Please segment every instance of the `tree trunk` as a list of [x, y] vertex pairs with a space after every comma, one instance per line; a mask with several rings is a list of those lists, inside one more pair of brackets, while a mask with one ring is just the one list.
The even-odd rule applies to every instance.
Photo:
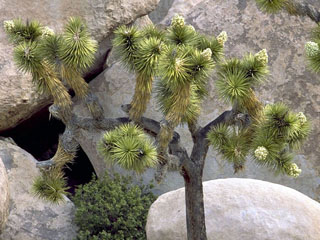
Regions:
[[195, 167], [184, 176], [185, 186], [185, 194], [186, 212], [187, 230], [188, 240], [207, 240], [206, 231], [205, 219], [204, 208], [203, 192], [202, 179], [202, 171], [199, 167]]

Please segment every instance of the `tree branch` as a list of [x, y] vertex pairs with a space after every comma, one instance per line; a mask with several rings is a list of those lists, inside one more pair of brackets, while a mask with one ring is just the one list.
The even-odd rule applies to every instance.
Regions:
[[224, 112], [215, 119], [207, 124], [207, 125], [199, 130], [197, 136], [197, 140], [200, 136], [200, 138], [206, 138], [207, 134], [210, 130], [213, 127], [219, 124], [224, 123], [228, 123], [234, 119], [236, 115], [237, 114], [235, 110], [230, 110]]
[[[75, 139], [76, 134], [80, 129], [87, 130], [92, 130], [97, 129], [106, 131], [111, 130], [120, 125], [126, 123], [133, 122], [128, 118], [104, 118], [101, 112], [101, 106], [96, 102], [97, 100], [92, 94], [89, 99], [93, 101], [89, 102], [91, 106], [95, 106], [91, 112], [94, 118], [87, 118], [79, 117], [74, 114], [72, 114], [68, 122], [66, 122], [66, 129], [60, 139], [62, 146], [65, 149], [66, 153], [71, 146], [70, 152], [75, 147], [71, 147], [78, 144]], [[180, 135], [176, 132], [174, 132], [173, 137], [169, 144], [169, 154], [167, 154], [167, 163], [165, 167], [161, 166], [159, 170], [161, 171], [160, 175], [164, 176], [169, 166], [169, 170], [174, 170], [178, 169], [182, 162], [188, 161], [189, 157], [185, 148], [180, 145]], [[149, 118], [142, 117], [139, 124], [146, 132], [155, 137], [159, 134], [161, 127], [159, 122]], [[53, 104], [49, 109], [50, 113], [55, 117], [59, 119], [64, 119], [62, 110], [58, 107]], [[40, 162], [36, 165], [40, 168], [49, 168], [55, 164], [54, 157], [51, 159], [46, 161]]]

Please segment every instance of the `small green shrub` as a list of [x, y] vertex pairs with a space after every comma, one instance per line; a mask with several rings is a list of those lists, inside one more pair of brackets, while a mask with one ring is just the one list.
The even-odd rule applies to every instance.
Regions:
[[76, 207], [75, 221], [79, 229], [77, 240], [134, 240], [146, 239], [145, 226], [147, 218], [147, 214], [150, 207], [156, 198], [150, 191], [152, 185], [133, 185], [130, 177], [125, 177], [115, 174], [111, 177], [106, 174], [105, 178], [97, 180], [95, 177], [87, 184], [78, 188], [73, 199]]

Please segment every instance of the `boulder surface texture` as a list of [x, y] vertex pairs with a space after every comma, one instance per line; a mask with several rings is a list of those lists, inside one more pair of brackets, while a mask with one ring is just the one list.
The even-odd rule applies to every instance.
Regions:
[[[160, 0], [98, 0], [94, 1], [88, 0], [0, 0], [0, 24], [2, 25], [3, 21], [21, 17], [23, 20], [34, 19], [45, 25], [57, 31], [59, 31], [70, 16], [80, 16], [85, 20], [92, 35], [101, 45], [97, 54], [97, 62], [101, 61], [110, 47], [110, 43], [108, 37], [118, 25], [131, 23], [137, 18], [147, 14], [155, 8]], [[51, 98], [47, 96], [39, 95], [36, 91], [31, 82], [31, 77], [19, 72], [13, 62], [13, 47], [9, 42], [2, 26], [0, 28], [0, 73], [1, 77], [0, 98], [0, 132], [13, 127], [33, 114], [51, 102]]]
[[6, 223], [9, 211], [9, 192], [8, 177], [6, 171], [6, 169], [0, 157], [0, 234]]
[[72, 202], [66, 198], [66, 203], [59, 205], [52, 204], [41, 200], [33, 196], [30, 191], [32, 186], [33, 179], [40, 174], [36, 166], [36, 160], [27, 152], [15, 145], [4, 141], [0, 141], [0, 162], [3, 161], [8, 174], [10, 197], [10, 210], [7, 222], [3, 231], [0, 235], [0, 240], [73, 240], [76, 236], [76, 226], [72, 223], [74, 214], [74, 206]]
[[[280, 185], [253, 179], [242, 179], [232, 178], [230, 179], [221, 179], [204, 182], [204, 200], [207, 234], [208, 240], [299, 240], [320, 240], [320, 204], [297, 191]], [[147, 236], [147, 240], [182, 240], [187, 239], [186, 228], [185, 197], [184, 187], [183, 188], [161, 195], [152, 205], [149, 211], [146, 228]]]

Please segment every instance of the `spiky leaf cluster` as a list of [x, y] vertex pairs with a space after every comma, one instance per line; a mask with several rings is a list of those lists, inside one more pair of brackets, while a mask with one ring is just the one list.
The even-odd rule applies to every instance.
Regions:
[[310, 132], [310, 124], [303, 113], [294, 113], [290, 111], [288, 107], [281, 103], [271, 105], [268, 105], [264, 108], [262, 120], [253, 124], [254, 126], [250, 128], [242, 128], [221, 124], [216, 126], [211, 129], [207, 136], [210, 143], [222, 156], [225, 159], [232, 163], [236, 166], [243, 165], [246, 156], [250, 153], [255, 160], [257, 164], [268, 167], [278, 173], [284, 173], [296, 178], [301, 171], [292, 163], [293, 157], [292, 151], [298, 148], [307, 137]]
[[269, 13], [276, 13], [283, 9], [287, 5], [288, 1], [289, 0], [256, 0], [256, 2], [259, 8], [263, 11]]
[[268, 57], [265, 49], [254, 55], [249, 53], [240, 60], [235, 58], [228, 60], [219, 67], [218, 72], [218, 79], [216, 82], [216, 86], [219, 96], [227, 102], [233, 104], [236, 102], [245, 102], [251, 93], [251, 89], [258, 84], [264, 81], [268, 73], [268, 65], [267, 67]]
[[155, 147], [151, 141], [144, 133], [142, 129], [135, 125], [131, 124], [125, 124], [118, 127], [113, 130], [109, 131], [104, 134], [102, 139], [98, 145], [98, 150], [102, 155], [104, 157], [105, 161], [114, 164], [116, 163], [120, 166], [125, 169], [137, 171], [135, 172], [140, 173], [144, 172], [146, 168], [153, 167], [157, 164], [157, 152]]
[[28, 21], [25, 23], [20, 19], [16, 19], [12, 20], [4, 21], [4, 29], [8, 36], [10, 41], [14, 44], [17, 45], [21, 43], [28, 42], [34, 42], [38, 40], [42, 35], [42, 28], [41, 24], [37, 21]]
[[64, 201], [65, 200], [65, 196], [67, 193], [67, 188], [68, 190], [66, 179], [63, 174], [63, 172], [59, 169], [54, 169], [56, 168], [48, 170], [43, 170], [41, 175], [36, 178], [33, 183], [32, 191], [35, 196], [53, 203], [60, 203]]
[[129, 27], [125, 26], [121, 26], [113, 33], [115, 34], [115, 38], [113, 40], [113, 45], [115, 50], [115, 54], [120, 58], [122, 62], [127, 68], [131, 70], [135, 70], [135, 56], [137, 56], [136, 51], [138, 47], [139, 42], [141, 39], [141, 33], [135, 26]]
[[[291, 112], [287, 106], [281, 103], [271, 105], [267, 105], [264, 110], [264, 119], [257, 128], [252, 141], [252, 145], [254, 152], [254, 157], [257, 163], [263, 165], [267, 166], [279, 172], [286, 173], [290, 175], [289, 169], [291, 168], [293, 156], [292, 150], [297, 149], [306, 138], [310, 132], [310, 124], [302, 112], [298, 114]], [[263, 148], [265, 156], [262, 158], [262, 154], [256, 153]]]
[[177, 46], [183, 45], [187, 46], [191, 46], [197, 43], [197, 34], [194, 28], [189, 25], [186, 25], [183, 17], [179, 15], [175, 15], [172, 20], [171, 22], [171, 26], [167, 29], [166, 36], [166, 41], [170, 44]]
[[212, 54], [211, 56], [214, 61], [214, 62], [218, 62], [222, 59], [223, 55], [223, 44], [220, 43], [214, 36], [210, 37], [203, 35], [199, 34], [197, 40], [196, 46], [199, 50], [203, 51], [208, 48], [211, 49]]
[[64, 201], [67, 189], [68, 190], [66, 178], [63, 170], [67, 164], [73, 163], [73, 159], [75, 158], [77, 149], [79, 144], [68, 144], [68, 152], [62, 145], [62, 140], [60, 137], [58, 147], [56, 153], [52, 159], [54, 163], [52, 166], [47, 169], [41, 169], [41, 175], [34, 179], [32, 188], [34, 194], [38, 197], [53, 203], [59, 203]]
[[91, 38], [85, 25], [80, 19], [71, 17], [66, 25], [63, 34], [55, 34], [53, 30], [46, 26], [42, 26], [38, 21], [28, 21], [25, 23], [20, 19], [4, 22], [4, 28], [10, 40], [15, 44], [14, 55], [14, 60], [20, 70], [26, 73], [31, 73], [33, 82], [41, 93], [51, 94], [56, 105], [65, 108], [66, 112], [70, 111], [71, 99], [66, 88], [62, 82], [66, 82], [71, 88], [75, 90], [77, 96], [86, 97], [88, 87], [81, 75], [81, 72], [92, 64], [97, 46], [96, 42]]
[[75, 17], [71, 17], [68, 22], [65, 26], [62, 34], [63, 44], [59, 50], [60, 58], [66, 65], [80, 70], [84, 70], [91, 66], [94, 61], [94, 54], [97, 48], [97, 42], [91, 38], [91, 37], [86, 26], [80, 18]]
[[129, 117], [137, 122], [144, 112], [151, 95], [152, 81], [155, 77], [159, 77], [159, 82], [156, 86], [156, 90], [160, 107], [168, 120], [174, 125], [179, 124], [183, 119], [189, 121], [194, 121], [200, 112], [200, 102], [207, 93], [207, 83], [208, 77], [214, 65], [212, 61], [217, 61], [221, 58], [223, 50], [223, 44], [226, 39], [226, 34], [221, 34], [220, 39], [211, 38], [198, 34], [192, 26], [185, 24], [183, 16], [175, 15], [171, 24], [165, 31], [160, 30], [153, 25], [149, 25], [139, 31], [136, 27], [131, 27], [121, 26], [115, 32], [115, 37], [113, 41], [115, 51], [120, 57], [123, 64], [136, 73], [136, 82], [135, 93], [132, 102]]
[[210, 130], [207, 136], [210, 143], [219, 153], [224, 159], [233, 164], [235, 171], [237, 171], [243, 168], [246, 158], [250, 148], [249, 141], [250, 143], [248, 131], [244, 129], [233, 128], [225, 124], [219, 124]]

